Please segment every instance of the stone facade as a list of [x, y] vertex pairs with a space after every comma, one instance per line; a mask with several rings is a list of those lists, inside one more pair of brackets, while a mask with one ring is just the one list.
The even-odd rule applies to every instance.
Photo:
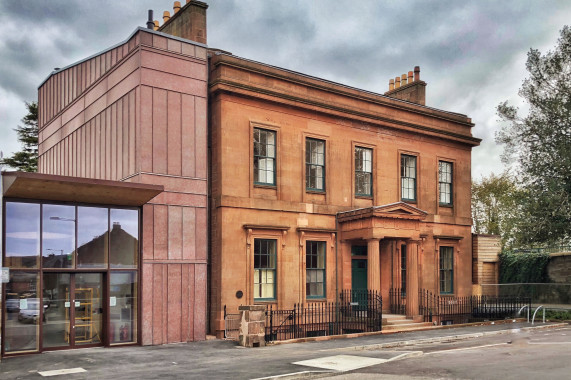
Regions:
[[571, 252], [561, 252], [559, 253], [554, 253], [550, 255], [550, 259], [547, 267], [547, 271], [549, 278], [550, 282], [558, 283], [571, 284]]
[[[224, 305], [230, 312], [245, 304], [273, 305], [278, 308], [287, 308], [298, 302], [334, 301], [341, 290], [352, 289], [356, 264], [361, 265], [366, 289], [380, 290], [384, 300], [388, 300], [389, 289], [404, 286], [409, 288], [408, 313], [412, 318], [418, 311], [417, 289], [422, 288], [438, 292], [441, 286], [440, 255], [442, 247], [451, 253], [447, 294], [467, 296], [472, 294], [472, 246], [470, 200], [470, 177], [471, 148], [479, 144], [479, 139], [471, 136], [472, 122], [467, 116], [433, 109], [254, 62], [213, 50], [210, 63], [209, 90], [211, 147], [211, 281], [210, 332], [222, 337]], [[261, 131], [275, 139], [274, 183], [259, 183], [259, 162], [255, 164], [254, 140]], [[308, 168], [306, 160], [308, 139], [322, 141], [324, 148], [324, 182], [321, 191], [307, 187]], [[311, 288], [308, 266], [308, 247], [316, 241], [325, 252], [322, 265], [325, 291], [317, 297], [306, 294]], [[365, 148], [371, 152], [371, 194], [358, 194], [356, 190], [355, 148]], [[415, 199], [403, 201], [401, 163], [403, 156], [413, 157], [416, 164]], [[449, 163], [453, 170], [452, 204], [441, 204], [439, 196], [439, 165], [442, 161]], [[271, 279], [265, 278], [267, 271], [260, 269], [258, 244], [271, 242], [276, 263], [270, 271]], [[275, 290], [265, 294], [261, 291], [263, 281], [272, 285]]]

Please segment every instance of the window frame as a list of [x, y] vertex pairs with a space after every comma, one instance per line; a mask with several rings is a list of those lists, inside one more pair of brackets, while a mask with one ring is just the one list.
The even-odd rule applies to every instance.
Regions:
[[[261, 186], [267, 186], [276, 187], [277, 185], [276, 165], [277, 157], [277, 131], [271, 129], [265, 128], [258, 126], [254, 126], [252, 134], [252, 149], [253, 159], [252, 163], [253, 167], [253, 181], [254, 185]], [[260, 142], [256, 142], [256, 132], [258, 131], [266, 133], [273, 135], [273, 139], [274, 141], [273, 145], [274, 149], [273, 152], [273, 156], [264, 155], [256, 154], [256, 144], [261, 144]], [[261, 169], [256, 169], [256, 162], [263, 159], [273, 159], [272, 176], [271, 182], [261, 182], [256, 180], [256, 171]], [[267, 146], [271, 144], [265, 144], [266, 150], [266, 154], [268, 150]]]
[[[326, 298], [327, 291], [326, 288], [326, 274], [327, 246], [327, 241], [323, 240], [306, 240], [305, 249], [305, 264], [306, 277], [305, 281], [306, 293], [306, 299], [322, 299]], [[309, 276], [308, 277], [309, 271], [321, 271], [323, 280], [322, 284], [322, 294], [318, 295], [309, 295], [307, 291], [307, 285], [312, 283], [308, 282]], [[314, 268], [310, 268], [308, 265], [309, 260], [308, 259], [310, 255], [315, 257], [316, 263], [319, 263], [319, 246], [322, 245], [323, 259], [322, 257], [323, 267], [321, 268], [318, 267]], [[310, 250], [310, 245], [314, 245], [316, 250], [314, 255]]]
[[[306, 191], [325, 193], [326, 189], [326, 141], [322, 139], [319, 139], [311, 137], [306, 137], [305, 142], [305, 183]], [[308, 147], [308, 142], [311, 146], [311, 142], [319, 144], [319, 143], [323, 144], [323, 164], [316, 163], [312, 162], [308, 162], [308, 154], [311, 161], [311, 151]], [[309, 180], [311, 177], [311, 168], [319, 168], [320, 166], [322, 169], [322, 188], [314, 188], [309, 185]], [[315, 180], [320, 177], [315, 176]]]
[[[263, 301], [275, 301], [277, 298], [277, 259], [278, 239], [272, 238], [254, 238], [254, 247], [252, 256], [254, 261], [253, 270], [253, 288], [252, 293], [254, 302]], [[257, 243], [262, 241], [271, 242], [274, 244], [272, 256], [273, 256], [273, 267], [257, 268], [256, 265], [256, 251]], [[261, 285], [269, 283], [265, 282], [260, 282], [256, 283], [256, 274], [259, 270], [266, 270], [264, 271], [273, 270], [273, 297], [265, 297], [257, 296], [256, 291], [256, 284], [260, 286], [261, 291]], [[268, 261], [271, 262], [272, 258], [268, 258]], [[264, 254], [268, 256], [268, 254]]]
[[[353, 153], [354, 163], [354, 192], [356, 197], [364, 197], [371, 198], [373, 195], [373, 174], [374, 152], [373, 148], [360, 145], [354, 145]], [[366, 151], [370, 153], [370, 171], [360, 170], [357, 169], [357, 151], [359, 150]], [[358, 174], [367, 174], [369, 178], [369, 186], [368, 193], [362, 193], [358, 192], [357, 184], [358, 182]], [[368, 161], [364, 160], [362, 162], [364, 163]], [[361, 167], [365, 166], [363, 163]]]
[[[410, 154], [402, 153], [400, 156], [400, 187], [401, 201], [406, 202], [411, 202], [416, 203], [418, 199], [417, 193], [418, 177], [418, 156]], [[405, 159], [414, 159], [414, 177], [405, 176], [406, 172], [404, 169]], [[404, 186], [405, 180], [413, 180], [413, 185], [412, 187], [413, 191], [413, 198], [405, 198]], [[407, 187], [407, 192], [410, 191], [410, 187]]]
[[[454, 294], [454, 246], [439, 246], [439, 293], [442, 295], [450, 295]], [[449, 267], [443, 268], [444, 261], [443, 254], [449, 254]], [[443, 285], [449, 285], [449, 290], [445, 289], [443, 289]], [[442, 275], [449, 272], [449, 276]], [[443, 278], [448, 277], [450, 278]]]
[[[438, 198], [439, 206], [449, 207], [453, 206], [454, 197], [453, 194], [454, 167], [453, 162], [448, 161], [444, 160], [438, 160]], [[442, 165], [447, 165], [450, 169], [449, 173], [450, 181], [442, 181]], [[442, 195], [442, 186], [448, 186], [449, 202], [442, 202], [441, 193]]]

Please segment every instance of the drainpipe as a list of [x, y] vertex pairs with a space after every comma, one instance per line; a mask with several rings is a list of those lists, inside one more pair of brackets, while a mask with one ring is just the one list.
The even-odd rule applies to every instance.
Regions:
[[336, 301], [339, 301], [338, 280], [338, 255], [339, 235], [339, 227], [338, 218], [338, 214], [337, 212], [335, 221], [336, 223], [336, 230], [335, 261], [335, 281], [336, 297]]

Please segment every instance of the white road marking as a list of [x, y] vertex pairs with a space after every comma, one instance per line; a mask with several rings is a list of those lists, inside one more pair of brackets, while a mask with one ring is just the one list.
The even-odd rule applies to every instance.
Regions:
[[468, 347], [453, 349], [436, 351], [425, 353], [424, 354], [424, 355], [428, 355], [442, 353], [448, 353], [452, 352], [469, 350], [483, 348], [498, 346], [504, 345], [508, 345], [510, 343], [500, 343], [496, 344], [492, 344], [477, 346], [472, 347]]
[[338, 371], [348, 371], [384, 363], [388, 359], [383, 359], [350, 355], [335, 355], [337, 356], [332, 356], [308, 360], [295, 362], [293, 364], [301, 365]]
[[278, 379], [286, 377], [297, 376], [305, 376], [309, 377], [313, 374], [326, 373], [331, 373], [328, 371], [303, 371], [299, 372], [295, 372], [278, 375], [271, 376], [252, 379], [249, 380], [261, 380]]
[[527, 344], [534, 345], [545, 345], [562, 344], [571, 344], [571, 342], [530, 342]]
[[61, 375], [78, 373], [87, 372], [85, 369], [79, 367], [77, 368], [63, 369], [47, 371], [37, 372], [42, 376], [47, 377]]

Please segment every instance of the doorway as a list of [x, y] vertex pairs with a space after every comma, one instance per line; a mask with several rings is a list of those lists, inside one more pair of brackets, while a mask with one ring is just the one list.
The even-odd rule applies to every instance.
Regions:
[[103, 301], [103, 287], [104, 279], [103, 273], [65, 273], [43, 272], [43, 293], [44, 307], [42, 319], [42, 349], [72, 348], [103, 345], [104, 312]]

